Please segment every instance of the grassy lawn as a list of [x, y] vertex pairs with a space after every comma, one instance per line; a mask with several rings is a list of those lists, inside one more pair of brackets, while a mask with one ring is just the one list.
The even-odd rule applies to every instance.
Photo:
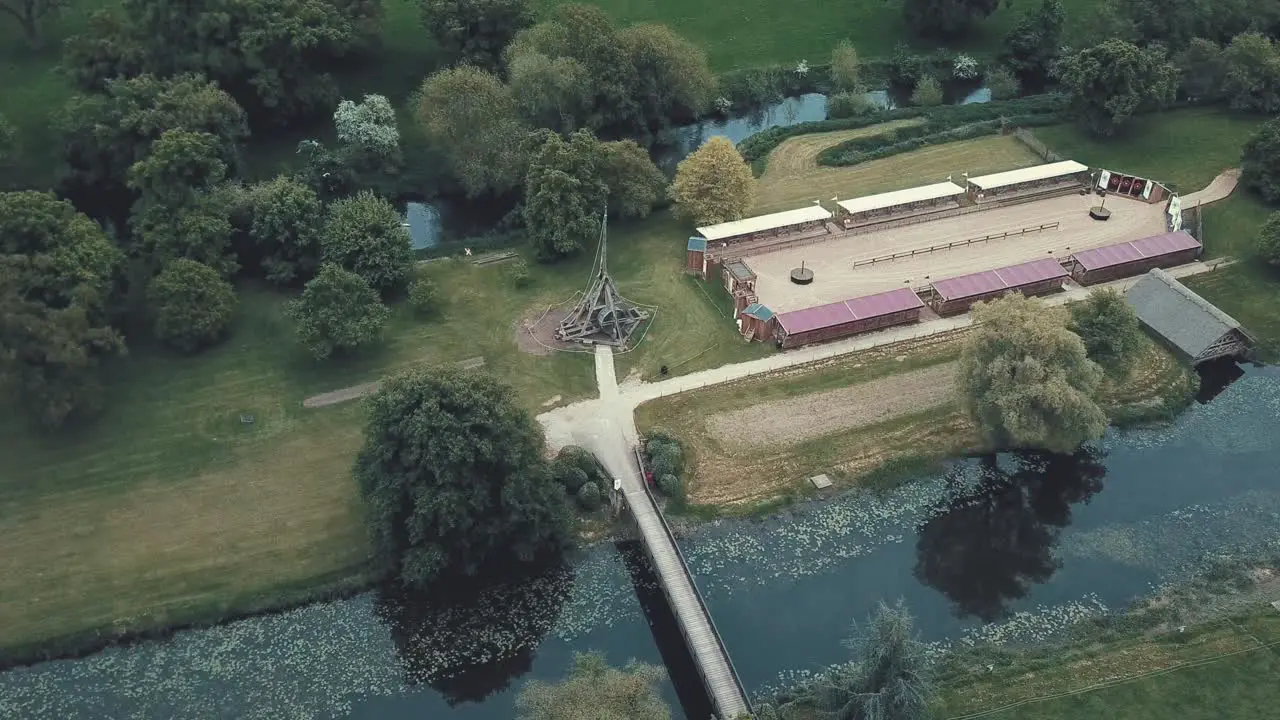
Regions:
[[1195, 108], [1141, 116], [1135, 119], [1122, 135], [1107, 139], [1096, 138], [1076, 125], [1062, 125], [1036, 129], [1034, 133], [1048, 146], [1062, 156], [1096, 167], [1145, 176], [1158, 181], [1175, 185], [1179, 192], [1187, 193], [1202, 189], [1224, 169], [1239, 167], [1241, 147], [1249, 137], [1266, 118], [1259, 116], [1237, 116], [1216, 108]]
[[1280, 362], [1280, 315], [1275, 310], [1280, 307], [1280, 273], [1256, 263], [1245, 262], [1209, 273], [1188, 278], [1184, 281], [1187, 286], [1209, 300], [1240, 322], [1259, 342], [1259, 359], [1265, 362]]
[[[1280, 701], [1280, 655], [1275, 647], [1259, 647], [1280, 639], [1280, 616], [1266, 606], [1252, 615], [1190, 628], [1186, 633], [1167, 632], [1159, 635], [1128, 636], [1105, 643], [1067, 649], [1036, 659], [1004, 658], [990, 673], [983, 667], [958, 673], [943, 680], [939, 717], [950, 717], [985, 711], [983, 717], [1001, 720], [1074, 720], [1078, 718], [1122, 718], [1126, 720], [1162, 720], [1175, 717], [1209, 720], [1250, 720], [1275, 716], [1275, 707]], [[1026, 703], [995, 712], [991, 710], [1016, 703]]]
[[764, 173], [757, 182], [757, 197], [753, 213], [773, 212], [802, 206], [816, 199], [828, 204], [831, 197], [844, 199], [943, 181], [950, 175], [959, 182], [962, 173], [983, 174], [1033, 165], [1039, 160], [1027, 147], [1010, 136], [996, 136], [929, 147], [848, 167], [819, 167], [815, 157], [823, 149], [848, 139], [856, 133], [871, 135], [906, 123], [891, 123], [857, 130], [790, 138], [771, 153]]

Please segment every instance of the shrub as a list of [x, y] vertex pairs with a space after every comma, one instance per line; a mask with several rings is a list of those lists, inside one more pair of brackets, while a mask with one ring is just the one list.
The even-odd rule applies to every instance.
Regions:
[[1257, 239], [1256, 250], [1260, 259], [1267, 264], [1274, 266], [1280, 266], [1280, 211], [1271, 214], [1265, 224], [1260, 231]]
[[927, 70], [926, 60], [921, 56], [912, 52], [909, 46], [899, 43], [896, 47], [888, 69], [890, 83], [900, 87], [915, 87]]
[[588, 473], [579, 467], [571, 466], [558, 465], [553, 468], [553, 473], [558, 481], [563, 485], [568, 493], [577, 493], [583, 486], [592, 482], [592, 480]]
[[190, 259], [177, 259], [169, 262], [151, 284], [148, 291], [150, 304], [156, 309], [155, 332], [158, 338], [167, 344], [180, 350], [189, 353], [214, 342], [222, 335], [230, 321], [236, 304], [236, 297], [232, 286], [222, 278], [216, 270]]
[[841, 93], [828, 97], [827, 112], [829, 118], [837, 119], [864, 116], [877, 112], [879, 108], [865, 93], [855, 92]]
[[411, 283], [408, 292], [408, 302], [415, 315], [419, 317], [425, 317], [435, 313], [437, 309], [437, 288], [434, 282], [428, 277], [420, 276]]
[[918, 82], [910, 98], [911, 104], [918, 107], [933, 107], [943, 104], [943, 91], [941, 85], [937, 79], [931, 76], [923, 76]]
[[683, 488], [681, 483], [676, 475], [670, 473], [659, 476], [657, 483], [658, 489], [666, 497], [675, 499], [682, 497]]
[[602, 499], [602, 495], [599, 486], [594, 482], [588, 481], [581, 485], [576, 494], [578, 503], [582, 509], [589, 511], [593, 511], [599, 508]]
[[507, 277], [514, 287], [521, 289], [527, 288], [532, 283], [532, 277], [527, 263], [523, 258], [518, 258], [508, 265], [506, 271]]
[[965, 80], [971, 80], [977, 77], [979, 73], [977, 61], [972, 57], [968, 55], [961, 54], [956, 56], [952, 66], [952, 74], [956, 79]]
[[1013, 73], [1006, 68], [1000, 67], [988, 74], [985, 84], [990, 91], [993, 100], [1004, 100], [1016, 98], [1020, 91], [1020, 85]]
[[570, 445], [561, 449], [552, 464], [552, 472], [569, 493], [575, 493], [584, 483], [601, 479], [600, 469], [593, 455], [582, 447]]

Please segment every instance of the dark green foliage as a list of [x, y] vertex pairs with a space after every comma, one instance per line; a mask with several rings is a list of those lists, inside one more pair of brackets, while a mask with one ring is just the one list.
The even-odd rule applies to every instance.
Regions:
[[1021, 88], [1019, 81], [1008, 69], [1001, 67], [992, 71], [986, 76], [985, 83], [989, 89], [994, 100], [1006, 100], [1015, 98], [1020, 94]]
[[425, 318], [437, 313], [439, 309], [439, 295], [437, 286], [429, 277], [421, 276], [412, 281], [409, 286], [408, 295], [408, 304], [418, 318]]
[[911, 47], [903, 43], [899, 43], [896, 47], [888, 68], [888, 79], [892, 85], [903, 88], [914, 88], [922, 77], [928, 73], [928, 66], [924, 57], [912, 51]]
[[529, 0], [420, 0], [423, 19], [429, 33], [435, 38], [441, 49], [456, 61], [491, 70], [498, 70], [502, 51], [521, 30], [533, 24], [534, 14]]
[[876, 113], [878, 109], [865, 93], [856, 92], [852, 93], [841, 93], [828, 97], [827, 114], [829, 118], [836, 119], [867, 116]]
[[412, 266], [411, 238], [398, 212], [387, 200], [369, 192], [362, 192], [355, 196], [336, 201], [328, 207], [320, 240], [321, 262], [337, 264], [359, 275], [375, 290], [384, 293], [403, 287]]
[[485, 565], [532, 560], [539, 554], [560, 549], [567, 541], [569, 513], [565, 491], [554, 481], [542, 456], [544, 441], [541, 428], [520, 405], [513, 391], [490, 376], [447, 369], [416, 369], [387, 379], [367, 403], [368, 417], [364, 443], [356, 459], [354, 474], [368, 509], [368, 520], [377, 559], [389, 573], [407, 585], [424, 588], [445, 573], [475, 573]]
[[798, 687], [780, 694], [773, 703], [761, 704], [756, 715], [762, 720], [778, 720], [795, 717], [826, 717], [844, 720], [924, 720], [930, 716], [929, 706], [934, 694], [933, 669], [925, 645], [916, 637], [912, 617], [902, 601], [891, 607], [881, 603], [862, 632], [855, 625], [855, 636], [848, 643], [853, 655], [851, 662], [832, 667]]
[[182, 129], [165, 130], [151, 145], [145, 156], [130, 167], [127, 176], [128, 187], [138, 194], [140, 203], [148, 206], [159, 204], [176, 207], [187, 203], [198, 193], [207, 191], [226, 178], [227, 165], [219, 156], [218, 139], [207, 133]]
[[602, 496], [599, 486], [594, 482], [589, 481], [582, 484], [576, 492], [576, 496], [579, 506], [584, 510], [589, 511], [593, 511], [599, 508], [602, 500]]
[[605, 480], [598, 464], [593, 455], [582, 447], [570, 445], [562, 448], [552, 463], [551, 469], [553, 477], [571, 494], [576, 493], [586, 482], [604, 482]]
[[66, 4], [66, 0], [0, 0], [0, 15], [6, 16], [19, 25], [26, 40], [31, 49], [38, 50], [42, 48], [44, 39], [43, 28], [47, 20], [57, 15]]
[[508, 264], [505, 271], [506, 276], [513, 286], [519, 289], [523, 289], [529, 286], [532, 282], [532, 276], [527, 262], [521, 258], [517, 258]]
[[1061, 64], [1060, 81], [1070, 94], [1073, 110], [1090, 130], [1101, 135], [1112, 135], [1136, 113], [1158, 109], [1173, 100], [1178, 74], [1159, 46], [1140, 48], [1125, 41], [1112, 39], [1064, 58]]
[[163, 77], [185, 72], [201, 72], [229, 91], [260, 124], [284, 125], [334, 104], [337, 98], [335, 83], [323, 69], [335, 59], [367, 43], [380, 26], [380, 3], [316, 0], [124, 0], [114, 19], [99, 19], [69, 43], [67, 62], [73, 77], [83, 89], [101, 88], [109, 78], [121, 74], [151, 73]]
[[923, 76], [918, 82], [910, 98], [911, 104], [920, 107], [935, 107], [943, 104], [943, 90], [938, 80], [932, 76]]
[[168, 261], [179, 258], [191, 259], [214, 268], [224, 276], [231, 276], [238, 267], [231, 250], [233, 230], [227, 196], [220, 192], [197, 194], [176, 205], [141, 203], [129, 221], [134, 240], [130, 246], [131, 254], [141, 260], [149, 272], [155, 272]]
[[1002, 58], [1023, 83], [1035, 87], [1042, 87], [1049, 78], [1050, 72], [1060, 53], [1065, 14], [1061, 0], [1043, 0], [1039, 8], [1023, 15], [1018, 24], [1006, 37], [1004, 42], [1005, 48]]
[[1194, 38], [1186, 49], [1176, 55], [1175, 64], [1181, 74], [1181, 87], [1188, 99], [1200, 102], [1213, 102], [1226, 97], [1225, 83], [1227, 72], [1227, 65], [1222, 49], [1212, 42], [1201, 38]]
[[666, 178], [653, 162], [648, 152], [632, 140], [617, 141], [600, 143], [600, 154], [599, 175], [608, 190], [608, 204], [611, 214], [620, 217], [645, 218], [664, 195], [667, 184]]
[[1269, 203], [1280, 203], [1280, 119], [1270, 119], [1246, 142], [1243, 149], [1241, 162], [1242, 174], [1241, 180], [1245, 186], [1256, 191]]
[[251, 220], [248, 233], [259, 256], [264, 275], [272, 283], [283, 285], [311, 279], [319, 263], [322, 220], [322, 205], [315, 191], [295, 178], [282, 175], [272, 180], [258, 184], [249, 192]]
[[222, 278], [216, 270], [192, 260], [177, 259], [168, 263], [152, 281], [148, 289], [148, 301], [155, 314], [154, 332], [161, 341], [181, 351], [190, 353], [217, 341], [230, 323], [236, 304], [236, 297], [232, 286]]
[[855, 139], [828, 148], [818, 155], [819, 164], [827, 166], [848, 166], [907, 152], [925, 147], [998, 134], [1007, 126], [1031, 127], [1058, 124], [1061, 120], [1058, 115], [1044, 115], [1016, 116], [949, 127], [944, 124], [929, 124], [904, 128], [889, 134]]
[[976, 21], [990, 16], [999, 6], [999, 0], [904, 0], [903, 10], [906, 23], [914, 32], [922, 36], [938, 38], [954, 38], [965, 34]]
[[1271, 39], [1261, 33], [1249, 32], [1236, 36], [1223, 52], [1222, 59], [1225, 69], [1222, 90], [1233, 109], [1271, 114], [1280, 109], [1280, 50]]
[[608, 199], [608, 188], [600, 177], [601, 155], [598, 142], [589, 131], [576, 131], [567, 142], [553, 132], [542, 130], [536, 137], [537, 147], [526, 179], [523, 217], [530, 239], [539, 258], [547, 260], [559, 258], [576, 253], [599, 233], [599, 217]]
[[0, 166], [15, 155], [16, 143], [16, 133], [12, 126], [4, 115], [0, 114]]
[[1110, 375], [1117, 378], [1127, 377], [1143, 346], [1144, 337], [1135, 312], [1118, 291], [1108, 289], [1094, 292], [1084, 301], [1071, 306], [1071, 330], [1081, 337], [1084, 342], [1088, 357], [1099, 365]]
[[103, 395], [98, 376], [98, 364], [104, 357], [124, 353], [124, 344], [118, 333], [106, 324], [104, 309], [122, 258], [100, 227], [69, 204], [48, 193], [28, 192], [0, 193], [0, 384], [12, 381], [28, 409], [46, 426], [57, 427], [73, 415], [88, 416], [101, 407]]
[[683, 487], [679, 478], [675, 474], [667, 473], [658, 477], [657, 484], [659, 491], [665, 496], [669, 498], [675, 499], [683, 497]]
[[348, 353], [368, 346], [380, 340], [390, 312], [364, 278], [337, 265], [325, 263], [314, 278], [307, 283], [301, 297], [286, 306], [286, 312], [294, 320], [300, 342], [318, 359], [325, 359], [335, 353]]
[[1280, 266], [1280, 212], [1270, 214], [1266, 223], [1260, 230], [1256, 243], [1256, 251], [1259, 259], [1272, 266]]

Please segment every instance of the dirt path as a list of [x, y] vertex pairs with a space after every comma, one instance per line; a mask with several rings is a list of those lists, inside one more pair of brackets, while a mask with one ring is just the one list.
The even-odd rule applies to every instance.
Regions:
[[1241, 170], [1237, 169], [1230, 169], [1222, 172], [1207, 186], [1202, 190], [1182, 196], [1182, 207], [1186, 208], [1218, 201], [1226, 198], [1233, 192], [1239, 181]]
[[320, 394], [304, 399], [302, 405], [307, 408], [318, 408], [336, 404], [364, 397], [371, 394], [377, 390], [379, 382], [369, 382], [334, 391]]
[[840, 431], [876, 424], [943, 404], [953, 396], [953, 380], [956, 369], [955, 362], [890, 376], [836, 390], [773, 401], [738, 410], [712, 415], [705, 420], [708, 431], [727, 447], [743, 448], [794, 444]]

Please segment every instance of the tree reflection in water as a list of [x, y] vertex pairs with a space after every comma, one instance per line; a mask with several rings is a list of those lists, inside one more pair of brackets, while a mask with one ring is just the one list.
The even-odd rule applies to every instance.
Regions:
[[[435, 593], [410, 592], [398, 587], [382, 590], [375, 611], [388, 623], [408, 684], [426, 684], [440, 692], [450, 705], [480, 701], [511, 686], [512, 681], [530, 671], [539, 644], [552, 629], [573, 587], [574, 573], [569, 566], [560, 561], [513, 579], [508, 571], [505, 582], [484, 584], [456, 579], [441, 583], [449, 590]], [[491, 572], [484, 575], [491, 578], [499, 575]]]
[[1049, 580], [1061, 564], [1052, 552], [1062, 529], [1071, 522], [1072, 505], [1089, 499], [1101, 489], [1105, 472], [1100, 451], [1087, 447], [1071, 455], [1028, 453], [980, 457], [978, 482], [956, 477], [948, 500], [936, 507], [919, 529], [915, 573], [919, 580], [943, 593], [952, 603], [957, 617], [974, 616], [988, 622], [1007, 615], [1009, 603], [1025, 596], [1033, 585]]

